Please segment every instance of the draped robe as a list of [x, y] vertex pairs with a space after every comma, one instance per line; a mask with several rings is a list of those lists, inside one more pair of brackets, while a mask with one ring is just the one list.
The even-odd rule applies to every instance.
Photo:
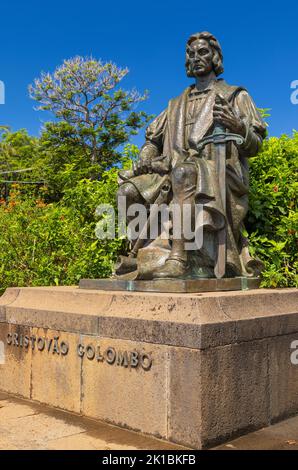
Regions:
[[[203, 218], [204, 234], [204, 245], [197, 253], [200, 265], [213, 266], [216, 254], [216, 232], [226, 224], [227, 240], [227, 263], [229, 275], [254, 275], [259, 273], [262, 264], [250, 257], [248, 249], [248, 241], [242, 234], [244, 226], [243, 222], [248, 209], [248, 193], [249, 187], [247, 158], [254, 156], [258, 153], [264, 137], [266, 128], [252, 99], [244, 88], [228, 85], [222, 78], [212, 82], [208, 88], [200, 92], [193, 86], [189, 87], [178, 97], [170, 100], [167, 108], [151, 123], [146, 132], [146, 141], [140, 152], [141, 158], [150, 158], [154, 169], [155, 161], [157, 169], [160, 162], [166, 170], [149, 174], [144, 174], [127, 179], [124, 173], [120, 174], [120, 184], [128, 181], [135, 186], [147, 204], [154, 203], [168, 175], [176, 165], [185, 162], [192, 162], [197, 167], [197, 182], [195, 194], [195, 202], [204, 204]], [[212, 134], [214, 128], [213, 109], [217, 93], [221, 95], [230, 103], [239, 119], [243, 119], [246, 129], [246, 133], [243, 145], [237, 145], [231, 142], [226, 145], [226, 208], [222, 207], [219, 189], [219, 182], [216, 172], [215, 149], [213, 144], [208, 144], [200, 153], [196, 148], [202, 138]]]

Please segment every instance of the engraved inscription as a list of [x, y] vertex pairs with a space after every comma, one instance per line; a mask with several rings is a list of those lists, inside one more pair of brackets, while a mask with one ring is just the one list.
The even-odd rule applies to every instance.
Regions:
[[117, 350], [113, 347], [109, 347], [102, 351], [100, 344], [95, 346], [92, 344], [84, 345], [79, 343], [77, 347], [77, 353], [79, 357], [85, 357], [90, 360], [95, 360], [98, 362], [105, 362], [111, 365], [115, 365], [120, 366], [127, 368], [135, 368], [140, 367], [146, 371], [150, 370], [152, 365], [152, 359], [150, 355], [146, 353], [142, 352], [132, 351], [125, 351]]
[[[77, 356], [82, 359], [85, 358], [90, 361], [95, 361], [99, 363], [108, 363], [106, 364], [132, 369], [141, 368], [145, 371], [149, 371], [152, 366], [152, 359], [151, 355], [145, 352], [119, 350], [111, 346], [104, 348], [104, 350], [100, 344], [88, 344], [78, 343], [76, 350]], [[59, 336], [55, 336], [51, 338], [33, 335], [30, 336], [17, 333], [8, 333], [6, 340], [7, 345], [14, 347], [34, 350], [60, 356], [66, 356], [69, 352], [70, 348], [68, 342], [61, 340]]]
[[62, 340], [61, 341], [58, 335], [53, 338], [37, 337], [34, 335], [29, 336], [16, 333], [7, 333], [7, 344], [9, 345], [26, 349], [30, 348], [33, 350], [46, 351], [50, 353], [64, 356], [68, 354], [69, 348], [69, 344]]

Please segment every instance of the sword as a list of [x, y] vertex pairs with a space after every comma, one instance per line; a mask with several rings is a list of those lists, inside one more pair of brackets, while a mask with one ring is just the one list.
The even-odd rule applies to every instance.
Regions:
[[216, 169], [218, 180], [220, 196], [225, 220], [223, 228], [218, 231], [218, 243], [216, 259], [214, 271], [216, 278], [220, 278], [224, 277], [226, 270], [226, 261], [227, 257], [226, 250], [227, 239], [226, 220], [226, 144], [229, 142], [234, 142], [239, 145], [244, 144], [244, 138], [238, 134], [228, 133], [223, 126], [216, 124], [212, 135], [205, 137], [198, 143], [197, 148], [199, 151], [203, 149], [205, 145], [213, 143], [215, 147], [216, 165]]

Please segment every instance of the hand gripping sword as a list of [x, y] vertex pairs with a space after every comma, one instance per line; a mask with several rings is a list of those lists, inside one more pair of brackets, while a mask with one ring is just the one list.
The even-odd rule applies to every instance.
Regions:
[[213, 134], [205, 137], [198, 143], [197, 147], [198, 151], [202, 150], [207, 144], [215, 144], [216, 168], [220, 195], [225, 221], [223, 228], [218, 231], [218, 245], [217, 254], [214, 271], [216, 278], [220, 278], [224, 277], [226, 270], [226, 245], [227, 241], [226, 218], [226, 144], [229, 142], [234, 142], [238, 145], [244, 144], [244, 138], [240, 135], [231, 133], [227, 133], [224, 127], [218, 124], [214, 128]]

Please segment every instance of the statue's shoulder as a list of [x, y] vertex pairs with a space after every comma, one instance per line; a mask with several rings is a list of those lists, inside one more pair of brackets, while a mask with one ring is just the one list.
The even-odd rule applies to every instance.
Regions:
[[235, 98], [237, 94], [243, 91], [247, 92], [247, 91], [243, 86], [231, 85], [227, 83], [224, 79], [217, 79], [215, 85], [216, 92], [224, 96], [227, 100], [231, 101]]
[[189, 86], [179, 95], [175, 97], [170, 99], [168, 103], [168, 106], [171, 107], [176, 105], [185, 99], [193, 87], [191, 86]]

